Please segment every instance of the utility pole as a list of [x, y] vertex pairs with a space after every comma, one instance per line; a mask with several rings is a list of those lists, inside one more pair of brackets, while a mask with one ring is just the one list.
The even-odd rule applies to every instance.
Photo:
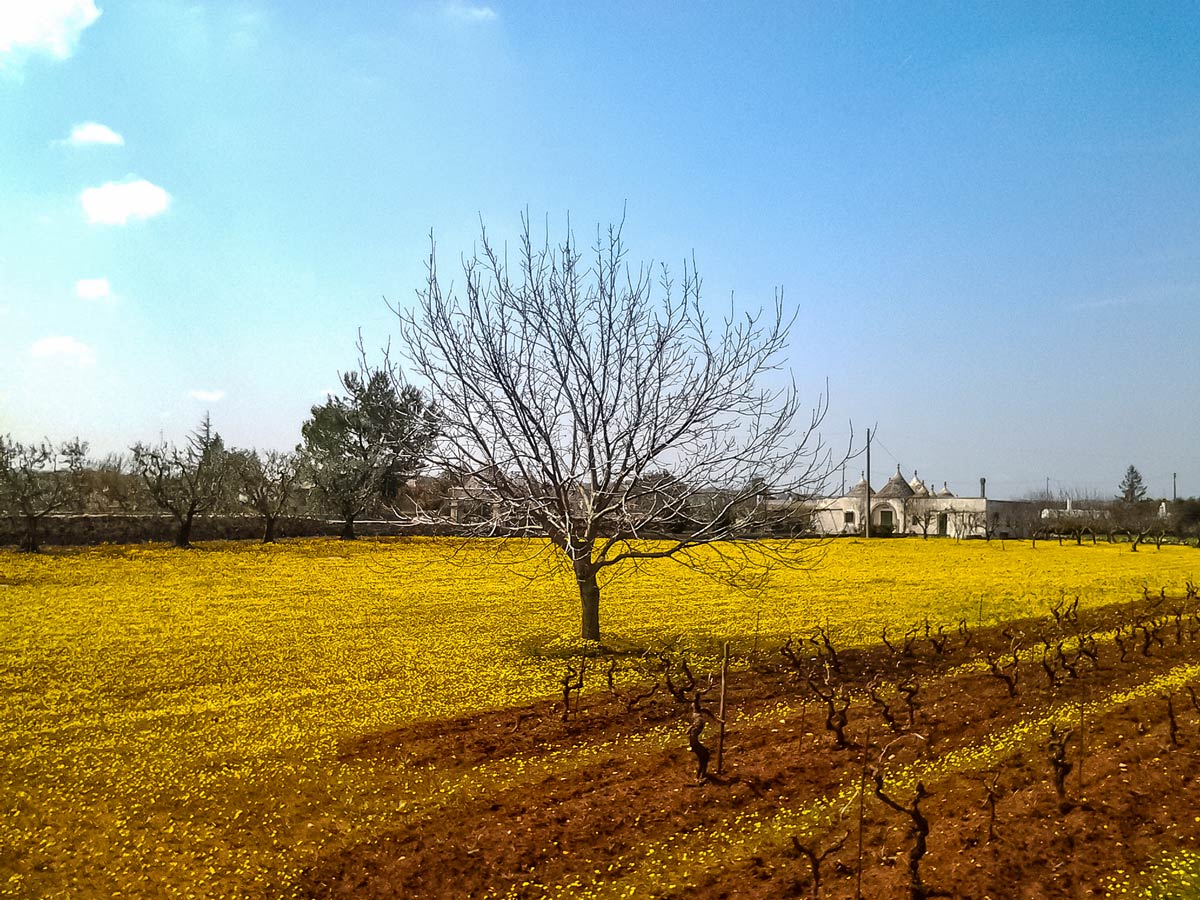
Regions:
[[869, 539], [871, 536], [871, 488], [870, 484], [871, 478], [870, 453], [871, 435], [871, 430], [867, 428], [866, 437], [866, 473], [865, 478], [866, 482], [865, 501], [866, 514], [865, 519], [865, 538]]
[[1173, 473], [1172, 476], [1173, 487], [1172, 492], [1172, 498], [1173, 502], [1178, 501], [1177, 490], [1177, 473]]

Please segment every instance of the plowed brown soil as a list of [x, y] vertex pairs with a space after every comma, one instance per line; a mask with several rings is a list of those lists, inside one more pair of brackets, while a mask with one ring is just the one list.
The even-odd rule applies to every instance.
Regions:
[[[764, 817], [835, 794], [846, 784], [866, 783], [861, 822], [856, 805], [824, 833], [800, 842], [819, 854], [845, 840], [819, 867], [821, 897], [1077, 898], [1104, 895], [1109, 878], [1120, 870], [1136, 873], [1162, 853], [1193, 846], [1200, 835], [1200, 709], [1187, 690], [1135, 699], [1073, 724], [1064, 755], [1071, 768], [1060, 795], [1053, 780], [1048, 730], [985, 769], [928, 777], [919, 812], [928, 822], [927, 850], [912, 881], [913, 821], [875, 798], [869, 772], [880, 769], [887, 793], [909, 809], [915, 791], [887, 783], [888, 770], [904, 762], [927, 763], [1051, 710], [1127, 691], [1181, 665], [1200, 663], [1200, 626], [1195, 599], [1150, 598], [1057, 621], [1025, 621], [986, 631], [917, 634], [906, 653], [901, 644], [838, 651], [837, 664], [814, 643], [798, 640], [795, 662], [778, 653], [738, 667], [729, 679], [729, 725], [722, 772], [699, 782], [684, 732], [691, 713], [662, 689], [630, 711], [623, 698], [608, 693], [599, 659], [566, 722], [561, 701], [421, 724], [354, 739], [342, 748], [342, 763], [387, 760], [448, 775], [498, 761], [565, 760], [562, 764], [467, 800], [419, 810], [385, 836], [330, 853], [309, 868], [302, 886], [311, 897], [386, 898], [540, 897], [556, 885], [632, 876], [641, 846], [677, 835], [678, 846], [722, 828], [734, 814], [753, 811]], [[714, 865], [681, 873], [678, 888], [640, 886], [638, 897], [817, 897], [811, 864], [798, 845], [773, 839]], [[813, 695], [808, 679], [851, 693], [844, 748], [825, 726], [825, 705]], [[864, 692], [881, 675], [890, 686], [908, 677], [919, 686], [911, 727], [903, 701], [891, 686], [879, 690], [897, 724], [893, 729]], [[1063, 647], [1075, 678], [1054, 651], [1060, 637], [1095, 633], [1095, 661]], [[1037, 651], [1020, 663], [1015, 691], [985, 668], [988, 656], [1008, 675], [1013, 645]], [[619, 741], [678, 723], [665, 740]], [[598, 744], [605, 748], [571, 763], [570, 751]], [[717, 725], [708, 724], [701, 739], [714, 749]], [[1041, 661], [1042, 638], [1048, 640], [1048, 674]], [[1123, 650], [1110, 634], [1122, 627]], [[707, 696], [706, 708], [715, 710], [715, 691]]]

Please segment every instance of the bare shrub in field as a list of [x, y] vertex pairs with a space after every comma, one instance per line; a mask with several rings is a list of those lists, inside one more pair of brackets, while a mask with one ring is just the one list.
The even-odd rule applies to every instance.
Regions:
[[914, 842], [909, 854], [910, 900], [926, 900], [931, 896], [944, 894], [930, 891], [923, 883], [920, 871], [921, 862], [927, 851], [927, 840], [930, 829], [928, 820], [920, 809], [920, 802], [930, 796], [922, 782], [918, 781], [912, 801], [908, 806], [903, 806], [884, 791], [884, 776], [878, 768], [873, 774], [875, 796], [892, 809], [908, 817], [910, 821], [910, 835]]
[[1052, 779], [1061, 809], [1066, 812], [1071, 806], [1066, 797], [1066, 780], [1075, 765], [1067, 759], [1067, 746], [1071, 736], [1071, 731], [1060, 732], [1057, 726], [1052, 725], [1047, 746], [1051, 768]]
[[714, 678], [710, 677], [707, 684], [701, 687], [687, 663], [686, 659], [682, 659], [679, 664], [684, 681], [677, 686], [671, 676], [671, 665], [666, 665], [664, 676], [667, 690], [676, 701], [686, 707], [690, 716], [690, 724], [687, 732], [689, 748], [695, 757], [697, 764], [697, 783], [704, 783], [708, 778], [708, 768], [712, 753], [710, 749], [702, 743], [701, 738], [707, 722], [721, 723], [720, 719], [710, 710], [704, 707], [705, 698], [713, 691], [717, 684]]
[[818, 843], [814, 841], [811, 845], [802, 843], [794, 834], [791, 839], [793, 848], [797, 854], [807, 859], [811, 869], [812, 896], [815, 900], [819, 900], [821, 883], [821, 867], [825, 860], [844, 846], [849, 836], [849, 831], [839, 839], [821, 850]]

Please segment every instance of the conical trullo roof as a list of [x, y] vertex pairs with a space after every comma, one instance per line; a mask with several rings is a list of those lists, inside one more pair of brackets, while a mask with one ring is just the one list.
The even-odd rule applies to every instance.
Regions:
[[847, 496], [860, 499], [866, 497], [868, 490], [872, 496], [877, 493], [870, 487], [864, 476], [848, 493]]
[[956, 496], [953, 493], [949, 491], [947, 483], [943, 482], [943, 489], [937, 492], [936, 496], [940, 498], [952, 498]]
[[914, 492], [901, 474], [899, 465], [897, 465], [897, 472], [890, 478], [887, 483], [875, 496], [881, 499], [886, 499], [893, 498], [904, 499], [913, 496]]
[[925, 498], [930, 496], [930, 492], [924, 482], [919, 477], [915, 469], [913, 479], [908, 483], [913, 492], [913, 497]]

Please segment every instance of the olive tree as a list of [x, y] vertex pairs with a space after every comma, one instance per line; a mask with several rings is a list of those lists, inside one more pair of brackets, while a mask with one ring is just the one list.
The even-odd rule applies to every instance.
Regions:
[[1185, 542], [1193, 536], [1198, 540], [1196, 546], [1200, 549], [1200, 499], [1191, 498], [1177, 500], [1172, 506], [1171, 524], [1174, 533], [1180, 540]]
[[155, 503], [173, 516], [177, 524], [175, 546], [190, 549], [190, 537], [195, 518], [210, 513], [225, 499], [229, 470], [229, 454], [220, 435], [213, 429], [207, 414], [198, 428], [190, 434], [185, 445], [180, 447], [164, 442], [154, 445], [139, 443], [131, 448], [133, 470], [138, 474]]
[[40, 548], [39, 527], [46, 516], [78, 504], [84, 492], [83, 470], [87, 444], [75, 439], [56, 446], [48, 440], [26, 444], [14, 440], [9, 435], [0, 435], [0, 510], [22, 525], [23, 531], [19, 546], [21, 550], [36, 553]]
[[569, 232], [562, 244], [536, 246], [526, 217], [513, 266], [484, 231], [478, 252], [464, 259], [461, 288], [451, 289], [438, 272], [436, 246], [431, 246], [425, 283], [411, 307], [396, 306], [403, 354], [414, 376], [426, 385], [439, 412], [438, 456], [447, 468], [461, 473], [463, 490], [492, 510], [488, 528], [532, 530], [544, 537], [573, 574], [580, 597], [583, 639], [600, 640], [600, 572], [629, 561], [667, 558], [717, 574], [747, 574], [791, 556], [795, 548], [757, 538], [777, 531], [771, 518], [796, 521], [795, 512], [820, 489], [833, 464], [816, 430], [827, 407], [823, 393], [807, 416], [793, 380], [781, 370], [791, 322], [779, 293], [770, 311], [714, 319], [701, 301], [701, 281], [693, 263], [685, 265], [678, 285], [667, 270], [627, 264], [621, 224], [599, 230], [587, 259]]
[[264, 528], [262, 543], [273, 543], [276, 539], [276, 525], [291, 503], [304, 463], [304, 457], [297, 451], [290, 452], [271, 450], [260, 452], [256, 449], [233, 450], [230, 455], [230, 468], [242, 503], [262, 517]]

